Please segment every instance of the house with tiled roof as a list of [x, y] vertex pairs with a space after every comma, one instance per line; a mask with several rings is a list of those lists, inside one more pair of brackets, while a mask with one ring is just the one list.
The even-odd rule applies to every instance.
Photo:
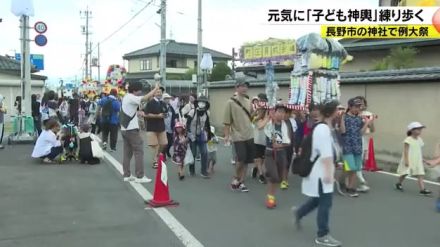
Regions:
[[[174, 40], [167, 40], [166, 47], [166, 66], [167, 80], [178, 80], [183, 79], [183, 75], [190, 69], [197, 68], [197, 44], [178, 42]], [[154, 78], [154, 74], [159, 73], [160, 67], [159, 61], [160, 55], [160, 43], [154, 45], [124, 54], [123, 59], [127, 61], [128, 67], [128, 72], [126, 77], [127, 81], [144, 79], [148, 80]], [[203, 53], [211, 53], [214, 64], [222, 62], [228, 63], [227, 62], [232, 59], [232, 56], [219, 51], [203, 47]]]
[[[5, 97], [4, 103], [6, 104], [7, 109], [9, 109], [9, 114], [14, 114], [13, 107], [16, 96], [21, 96], [21, 63], [9, 57], [0, 55], [0, 94]], [[31, 71], [31, 87], [32, 93], [42, 94], [45, 83], [48, 77], [44, 76], [35, 74], [33, 74], [39, 71], [33, 67]]]

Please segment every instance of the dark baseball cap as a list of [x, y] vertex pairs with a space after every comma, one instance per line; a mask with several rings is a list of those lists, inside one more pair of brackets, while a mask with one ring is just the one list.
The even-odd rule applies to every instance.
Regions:
[[265, 93], [261, 93], [257, 95], [257, 96], [260, 101], [264, 101], [267, 102], [268, 100], [267, 95]]
[[348, 106], [350, 107], [357, 106], [361, 106], [363, 103], [361, 99], [357, 98], [351, 98], [348, 102]]

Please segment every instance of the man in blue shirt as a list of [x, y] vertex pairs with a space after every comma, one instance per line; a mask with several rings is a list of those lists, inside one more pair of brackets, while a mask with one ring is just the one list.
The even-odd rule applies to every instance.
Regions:
[[113, 89], [110, 91], [110, 95], [104, 97], [100, 100], [98, 104], [101, 110], [100, 114], [101, 120], [103, 148], [105, 150], [107, 146], [108, 137], [110, 133], [110, 147], [111, 151], [116, 151], [116, 147], [119, 125], [119, 119], [118, 115], [121, 108], [121, 104], [117, 97], [117, 89]]

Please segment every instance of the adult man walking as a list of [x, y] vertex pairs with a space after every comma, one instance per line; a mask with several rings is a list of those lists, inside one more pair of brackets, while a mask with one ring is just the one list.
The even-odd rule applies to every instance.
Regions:
[[164, 119], [166, 110], [165, 105], [162, 101], [162, 95], [164, 88], [160, 86], [160, 90], [155, 90], [154, 98], [149, 101], [146, 106], [144, 110], [146, 123], [147, 137], [148, 146], [154, 149], [153, 160], [153, 168], [157, 169], [158, 165], [157, 163], [158, 157], [161, 152], [166, 146], [168, 142], [165, 130], [165, 123]]
[[111, 151], [116, 151], [116, 147], [119, 125], [119, 120], [118, 115], [121, 108], [121, 104], [117, 98], [117, 90], [113, 88], [110, 92], [110, 95], [100, 100], [99, 104], [101, 111], [102, 134], [103, 148], [106, 150], [109, 133], [110, 135], [110, 147]]
[[[129, 84], [128, 93], [123, 97], [120, 115], [121, 133], [124, 141], [123, 170], [124, 181], [134, 181], [140, 183], [148, 183], [152, 180], [148, 178], [144, 175], [143, 156], [144, 158], [143, 141], [140, 135], [138, 116], [138, 109], [141, 103], [149, 100], [159, 89], [158, 85], [150, 92], [144, 96], [141, 96], [142, 90], [142, 84], [139, 82], [133, 82]], [[130, 162], [133, 154], [135, 158], [135, 173], [136, 177], [132, 177], [130, 170]]]
[[249, 84], [243, 76], [236, 79], [236, 93], [227, 103], [223, 122], [225, 126], [224, 130], [225, 138], [225, 143], [232, 141], [236, 152], [236, 167], [235, 175], [230, 186], [232, 190], [238, 190], [242, 192], [248, 192], [248, 188], [245, 186], [244, 181], [246, 174], [248, 164], [253, 162], [255, 155], [255, 150], [253, 137], [254, 137], [251, 119], [251, 102], [246, 96]]

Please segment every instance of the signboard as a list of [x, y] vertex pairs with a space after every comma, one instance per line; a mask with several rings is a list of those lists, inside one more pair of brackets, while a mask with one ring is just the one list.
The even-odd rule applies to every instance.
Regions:
[[[30, 56], [31, 64], [34, 65], [37, 70], [44, 70], [44, 55], [40, 54], [30, 54]], [[20, 53], [16, 53], [15, 56], [15, 60], [20, 61], [21, 61], [21, 55]]]
[[36, 36], [35, 37], [35, 43], [39, 46], [45, 46], [47, 43], [47, 39], [45, 35], [40, 34]]
[[296, 44], [295, 40], [285, 39], [286, 40], [278, 39], [270, 39], [265, 41], [259, 42], [249, 43], [242, 46], [240, 54], [242, 61], [247, 62], [262, 62], [270, 60], [271, 61], [277, 61], [292, 60], [294, 55], [296, 54]]
[[47, 30], [47, 26], [44, 22], [38, 21], [40, 22], [36, 22], [34, 26], [34, 29], [37, 33], [42, 34], [46, 32]]

